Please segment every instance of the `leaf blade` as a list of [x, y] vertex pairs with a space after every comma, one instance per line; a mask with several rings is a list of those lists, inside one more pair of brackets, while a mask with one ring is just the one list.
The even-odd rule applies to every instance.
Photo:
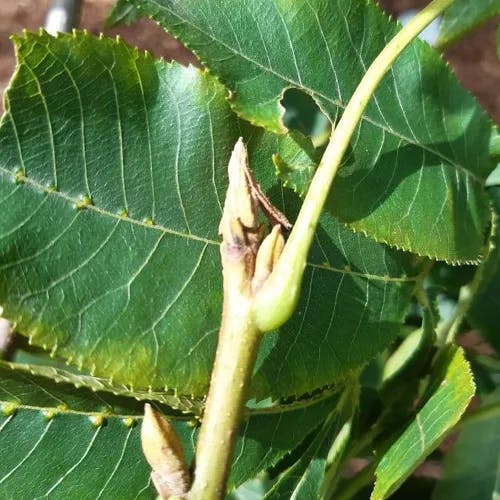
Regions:
[[[485, 177], [493, 167], [485, 151], [491, 127], [486, 114], [460, 86], [452, 74], [426, 44], [416, 41], [399, 58], [376, 92], [352, 141], [352, 153], [333, 186], [330, 207], [334, 215], [354, 229], [382, 242], [429, 257], [458, 263], [478, 260], [487, 221], [486, 201], [482, 188]], [[182, 40], [230, 90], [233, 108], [246, 119], [277, 133], [283, 133], [281, 98], [286, 89], [297, 88], [312, 96], [332, 123], [336, 121], [365, 71], [397, 28], [372, 3], [328, 2], [324, 0], [303, 0], [292, 7], [286, 1], [243, 4], [237, 8], [220, 1], [216, 10], [207, 3], [164, 0], [129, 0]], [[475, 150], [480, 157], [472, 156], [466, 145]], [[434, 222], [429, 235], [428, 219]], [[460, 194], [465, 191], [470, 194], [468, 200]], [[456, 118], [461, 112], [463, 120], [459, 122]]]
[[[113, 396], [105, 392], [95, 392], [87, 388], [77, 388], [66, 382], [56, 382], [44, 376], [30, 374], [21, 366], [14, 366], [1, 362], [0, 367], [0, 444], [5, 453], [0, 464], [0, 495], [10, 497], [13, 491], [30, 499], [47, 493], [54, 498], [76, 497], [81, 498], [133, 498], [136, 493], [139, 498], [156, 498], [149, 480], [150, 469], [142, 455], [139, 432], [143, 411], [143, 403], [130, 398]], [[309, 432], [316, 428], [330, 411], [336, 400], [337, 395], [311, 406], [287, 412], [250, 416], [243, 425], [237, 443], [229, 487], [233, 488], [273, 465], [285, 454], [297, 446], [305, 436], [296, 431], [298, 423], [307, 427]], [[159, 407], [167, 413], [181, 440], [188, 462], [192, 460], [198, 427], [189, 424], [189, 417], [177, 415], [165, 407]]]
[[335, 409], [328, 414], [317, 432], [313, 434], [306, 448], [296, 462], [283, 472], [265, 496], [265, 500], [276, 500], [292, 498], [322, 498], [329, 493], [328, 489], [331, 485], [331, 475], [338, 466], [349, 440], [353, 414], [358, 403], [358, 385], [355, 381], [350, 388], [346, 388]]
[[414, 420], [384, 455], [377, 466], [375, 486], [371, 496], [372, 500], [380, 500], [386, 498], [399, 487], [404, 480], [425, 458], [439, 443], [447, 432], [457, 423], [474, 394], [475, 388], [471, 372], [461, 348], [450, 347], [447, 353], [443, 354], [439, 370], [444, 372], [440, 381], [436, 380], [437, 387], [432, 395], [417, 414]]
[[[494, 498], [498, 491], [500, 471], [500, 456], [498, 452], [500, 448], [500, 421], [497, 415], [478, 422], [464, 423], [456, 444], [453, 449], [446, 457], [443, 478], [438, 482], [432, 498], [436, 500], [440, 498], [454, 498], [458, 500], [465, 500], [477, 498]], [[499, 392], [498, 388], [496, 392], [484, 398], [483, 404], [494, 403], [498, 404]]]
[[[0, 267], [4, 278], [0, 283], [0, 298], [7, 316], [35, 344], [65, 358], [70, 363], [136, 391], [177, 389], [180, 394], [203, 396], [207, 388], [220, 318], [221, 297], [220, 268], [216, 231], [220, 215], [219, 201], [225, 188], [226, 162], [238, 134], [246, 135], [254, 173], [277, 205], [292, 216], [300, 204], [296, 196], [277, 185], [271, 158], [276, 146], [275, 137], [237, 121], [227, 105], [224, 88], [208, 75], [151, 59], [119, 42], [77, 34], [53, 39], [49, 35], [28, 35], [17, 40], [20, 66], [7, 94], [5, 114], [0, 131], [0, 207]], [[266, 335], [253, 383], [252, 396], [260, 398], [300, 395], [335, 383], [387, 345], [396, 336], [422, 266], [411, 257], [352, 233], [326, 213], [311, 258], [299, 311], [281, 332]], [[51, 62], [44, 69], [39, 61]]]

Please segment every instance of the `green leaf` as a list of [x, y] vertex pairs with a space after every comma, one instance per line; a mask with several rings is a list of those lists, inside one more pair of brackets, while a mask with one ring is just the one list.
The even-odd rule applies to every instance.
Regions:
[[117, 0], [106, 20], [105, 23], [107, 27], [114, 27], [121, 24], [130, 25], [141, 17], [140, 11], [135, 7], [127, 2], [127, 0]]
[[[483, 190], [484, 181], [493, 167], [487, 153], [491, 127], [489, 118], [474, 99], [464, 90], [436, 52], [425, 43], [416, 40], [398, 59], [375, 93], [352, 140], [351, 151], [335, 180], [328, 206], [332, 213], [355, 230], [402, 249], [450, 262], [476, 261], [479, 256], [488, 219], [487, 203]], [[316, 0], [285, 1], [263, 0], [235, 4], [228, 0], [211, 1], [129, 0], [193, 50], [204, 65], [230, 89], [232, 107], [244, 118], [277, 133], [283, 133], [281, 97], [288, 88], [295, 88], [309, 94], [334, 124], [369, 65], [400, 27], [391, 21], [371, 2]]]
[[173, 391], [167, 391], [157, 392], [150, 390], [146, 391], [136, 390], [114, 383], [109, 380], [92, 376], [70, 372], [53, 366], [2, 362], [2, 366], [16, 370], [17, 373], [24, 373], [31, 376], [48, 378], [57, 383], [72, 384], [76, 389], [81, 387], [96, 392], [105, 392], [134, 399], [140, 401], [155, 401], [175, 410], [178, 410], [184, 413], [189, 413], [197, 416], [201, 416], [204, 406], [204, 401], [200, 398], [190, 398], [177, 394]]
[[[311, 391], [311, 380], [322, 380], [318, 387], [338, 380], [351, 370], [361, 365], [388, 346], [399, 332], [411, 296], [423, 264], [413, 256], [392, 250], [350, 230], [326, 213], [322, 217], [310, 255], [302, 287], [302, 292], [296, 312], [288, 322], [280, 328], [279, 334], [266, 334], [258, 359], [254, 379], [258, 396], [274, 391], [273, 386], [283, 391], [288, 387], [299, 388], [297, 394]], [[256, 130], [248, 142], [250, 165], [270, 166], [259, 171], [258, 180], [275, 205], [287, 214], [292, 222], [300, 207], [300, 198], [277, 184], [270, 158], [273, 151], [294, 152], [292, 145], [297, 136], [286, 139]], [[270, 379], [274, 385], [266, 387]], [[266, 363], [260, 362], [265, 355]]]
[[283, 95], [282, 104], [285, 109], [283, 117], [283, 122], [288, 129], [296, 130], [315, 139], [326, 141], [329, 135], [330, 123], [327, 117], [323, 114], [310, 95], [304, 93], [296, 89], [290, 89]]
[[[354, 385], [344, 393], [343, 397], [336, 408], [327, 417], [318, 431], [313, 437], [305, 450], [297, 461], [281, 474], [276, 482], [263, 499], [268, 500], [309, 499], [323, 498], [323, 489], [328, 466], [337, 467], [335, 452], [342, 455], [350, 433], [345, 433], [345, 427], [351, 427], [348, 422], [351, 418], [358, 398], [358, 386]], [[338, 444], [335, 439], [340, 435], [342, 443]], [[334, 453], [328, 453], [333, 449]], [[336, 443], [339, 449], [335, 448]]]
[[[149, 467], [143, 458], [140, 447], [139, 428], [143, 405], [131, 399], [115, 397], [106, 393], [98, 394], [86, 389], [78, 389], [68, 384], [58, 384], [52, 381], [21, 372], [17, 372], [2, 364], [0, 368], [0, 447], [2, 451], [2, 459], [0, 463], [0, 498], [33, 498], [45, 495], [50, 498], [138, 498], [151, 499], [155, 498], [149, 479]], [[181, 422], [175, 426], [183, 441], [188, 445], [193, 429]], [[187, 447], [187, 453], [190, 458], [193, 451]]]
[[[55, 39], [43, 33], [16, 39], [19, 67], [5, 101], [7, 111], [0, 130], [1, 268], [0, 300], [5, 313], [32, 342], [96, 374], [131, 386], [143, 388], [182, 387], [182, 393], [203, 395], [207, 384], [220, 317], [221, 285], [217, 231], [226, 176], [224, 166], [239, 132], [218, 84], [195, 69], [166, 64], [114, 40], [99, 39], [83, 34]], [[22, 184], [13, 182], [15, 176], [22, 175]]]
[[318, 498], [325, 471], [326, 457], [333, 437], [338, 429], [338, 424], [335, 418], [335, 413], [331, 413], [300, 459], [284, 472], [278, 481], [264, 497], [265, 500], [283, 500], [293, 498]]
[[485, 260], [481, 265], [483, 268], [482, 272], [483, 278], [473, 298], [469, 309], [467, 313], [467, 319], [485, 338], [499, 353], [500, 351], [500, 334], [498, 324], [498, 311], [500, 307], [500, 230], [499, 226], [500, 202], [500, 186], [490, 187], [488, 191], [491, 195], [494, 214], [494, 223], [493, 234], [491, 239], [489, 252]]
[[[51, 36], [30, 34], [16, 38], [19, 66], [5, 98], [6, 111], [0, 130], [0, 299], [5, 314], [30, 341], [77, 366], [135, 391], [169, 392], [169, 388], [185, 395], [203, 396], [207, 390], [221, 313], [221, 273], [217, 231], [226, 184], [227, 161], [238, 136], [243, 133], [248, 141], [252, 168], [269, 195], [292, 219], [301, 203], [297, 196], [277, 184], [271, 157], [282, 139], [239, 122], [226, 101], [224, 88], [214, 78], [195, 69], [166, 64], [114, 40], [99, 39], [83, 34]], [[299, 305], [294, 317], [278, 332], [266, 334], [258, 358], [251, 396], [261, 399], [304, 394], [332, 384], [385, 348], [397, 335], [421, 268], [415, 257], [388, 248], [351, 231], [325, 213], [311, 256]]]
[[290, 132], [290, 133], [275, 140], [277, 149], [273, 157], [277, 175], [285, 187], [289, 187], [294, 190], [301, 196], [305, 196], [311, 180], [315, 172], [321, 156], [314, 147], [310, 139], [297, 132]]
[[450, 45], [464, 36], [469, 32], [492, 17], [500, 14], [500, 0], [480, 0], [476, 1], [466, 0], [456, 0], [454, 4], [445, 11], [441, 24], [437, 42], [437, 46], [442, 49]]
[[496, 186], [500, 185], [500, 164], [497, 165], [497, 166], [490, 175], [487, 180], [487, 186]]
[[[500, 131], [498, 126], [494, 125], [492, 128], [492, 133], [490, 138], [489, 153], [491, 157], [495, 160], [500, 160]], [[498, 32], [500, 34], [500, 28]], [[500, 52], [500, 45], [499, 50]]]
[[427, 358], [434, 343], [436, 335], [435, 330], [438, 315], [433, 313], [431, 304], [423, 308], [423, 318], [421, 327], [413, 331], [407, 336], [390, 356], [384, 365], [382, 379], [384, 383], [390, 382], [394, 379], [398, 379], [408, 374], [408, 370], [421, 363], [425, 363]]
[[[46, 494], [51, 498], [136, 498], [156, 498], [149, 480], [150, 470], [143, 457], [140, 446], [139, 425], [142, 419], [143, 404], [129, 398], [113, 396], [105, 392], [95, 392], [86, 388], [77, 388], [66, 382], [56, 382], [45, 377], [30, 374], [26, 371], [0, 362], [0, 447], [3, 451], [0, 466], [0, 497], [33, 498]], [[252, 416], [244, 424], [238, 439], [229, 488], [237, 486], [275, 463], [298, 445], [307, 434], [313, 431], [331, 411], [337, 400], [335, 396], [308, 407], [286, 412]], [[193, 457], [197, 431], [187, 420], [171, 414], [170, 419], [182, 442], [188, 462]], [[299, 425], [303, 432], [296, 432]], [[168, 408], [160, 407], [164, 411], [169, 412]]]
[[262, 500], [265, 494], [268, 490], [271, 484], [271, 480], [265, 474], [264, 477], [258, 477], [247, 482], [242, 485], [236, 490], [226, 496], [226, 500]]
[[236, 445], [231, 473], [229, 488], [240, 485], [250, 478], [254, 477], [260, 472], [276, 465], [278, 461], [288, 454], [308, 436], [321, 426], [328, 416], [337, 405], [341, 395], [337, 394], [330, 398], [308, 407], [291, 411], [273, 413], [251, 416], [242, 427], [241, 436]]
[[[415, 403], [422, 389], [422, 379], [426, 379], [429, 374], [429, 368], [435, 355], [436, 327], [439, 317], [436, 304], [432, 303], [432, 298], [427, 296], [427, 291], [422, 290], [416, 293], [419, 295], [422, 318], [422, 323], [421, 327], [408, 333], [398, 346], [386, 359], [381, 368], [381, 385], [379, 393], [381, 412], [374, 425], [378, 432], [383, 429], [396, 429], [401, 430], [415, 414]], [[375, 466], [371, 473], [373, 477]]]
[[[433, 495], [433, 500], [451, 499], [458, 500], [495, 499], [500, 495], [500, 420], [498, 412], [483, 419], [464, 424], [458, 439], [450, 453], [446, 455], [443, 476], [438, 483]], [[500, 402], [500, 388], [495, 393], [484, 399], [483, 404], [497, 404], [497, 410]]]
[[469, 366], [464, 357], [462, 349], [451, 345], [442, 355], [436, 364], [436, 371], [433, 383], [435, 390], [400, 437], [395, 441], [379, 462], [376, 469], [376, 480], [375, 487], [371, 496], [372, 500], [380, 500], [386, 498], [399, 487], [402, 483], [413, 471], [436, 447], [441, 441], [449, 430], [456, 424], [467, 407], [474, 393], [475, 388]]
[[[174, 411], [200, 418], [205, 407], [203, 398], [190, 398], [177, 394], [173, 391], [165, 392], [146, 391], [134, 390], [125, 386], [117, 384], [110, 380], [73, 372], [49, 365], [17, 363], [2, 361], [1, 366], [29, 376], [47, 378], [56, 383], [71, 384], [77, 389], [82, 388], [95, 392], [103, 392], [110, 393], [116, 396], [131, 398], [140, 401], [154, 401], [163, 405]], [[256, 404], [251, 403], [246, 409], [246, 415], [264, 415], [289, 412], [309, 407], [332, 397], [341, 391], [342, 386], [332, 386], [307, 397], [303, 397], [296, 400], [292, 398], [280, 403], [267, 400]]]
[[[496, 168], [491, 172], [486, 181], [486, 186], [491, 186], [500, 185], [500, 128], [495, 124], [492, 128], [492, 134], [490, 140], [489, 152], [490, 156], [494, 162], [497, 162]], [[500, 27], [497, 31], [497, 53], [500, 62]]]

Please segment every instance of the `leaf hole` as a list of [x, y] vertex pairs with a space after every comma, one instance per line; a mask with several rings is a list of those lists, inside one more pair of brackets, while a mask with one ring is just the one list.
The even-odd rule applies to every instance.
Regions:
[[330, 121], [321, 110], [313, 98], [308, 94], [301, 90], [294, 88], [290, 88], [285, 91], [281, 103], [285, 110], [283, 117], [283, 122], [286, 127], [291, 130], [296, 130], [307, 136], [311, 137], [315, 143], [322, 137], [328, 138], [330, 130]]

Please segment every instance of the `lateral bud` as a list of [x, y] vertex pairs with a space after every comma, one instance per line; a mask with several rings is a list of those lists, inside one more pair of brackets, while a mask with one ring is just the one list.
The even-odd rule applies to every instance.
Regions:
[[185, 499], [190, 488], [191, 480], [181, 443], [175, 431], [166, 418], [146, 403], [144, 413], [144, 418], [141, 428], [141, 442], [144, 455], [152, 469], [151, 477], [161, 499]]
[[252, 282], [252, 288], [254, 293], [260, 289], [262, 285], [271, 273], [283, 249], [285, 243], [280, 224], [276, 224], [272, 229], [271, 233], [264, 238], [257, 252], [254, 276]]

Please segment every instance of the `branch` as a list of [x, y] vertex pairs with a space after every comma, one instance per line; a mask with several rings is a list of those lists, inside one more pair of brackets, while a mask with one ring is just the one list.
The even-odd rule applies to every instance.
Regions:
[[196, 449], [194, 482], [189, 495], [190, 500], [214, 500], [224, 498], [234, 448], [246, 400], [246, 396], [262, 335], [254, 323], [252, 309], [254, 294], [267, 279], [284, 244], [279, 225], [275, 225], [270, 234], [262, 241], [262, 233], [257, 216], [257, 211], [262, 202], [259, 197], [254, 195], [255, 185], [248, 174], [246, 150], [241, 139], [236, 144], [228, 166], [229, 184], [222, 218], [219, 230], [222, 236], [221, 255], [223, 270], [224, 293], [223, 312], [218, 345], [207, 402]]

